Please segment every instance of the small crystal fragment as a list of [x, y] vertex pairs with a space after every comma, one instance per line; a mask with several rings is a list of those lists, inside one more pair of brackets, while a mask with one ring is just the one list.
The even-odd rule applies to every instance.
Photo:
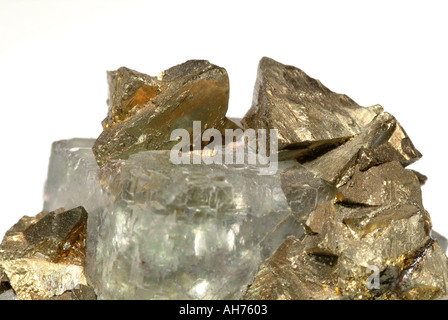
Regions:
[[12, 289], [10, 289], [2, 293], [0, 293], [0, 301], [5, 300], [19, 300], [19, 299]]
[[[388, 113], [384, 112], [377, 116], [367, 125], [362, 129], [361, 133], [354, 137], [353, 139], [338, 147], [311, 161], [305, 163], [304, 166], [324, 179], [335, 184], [338, 187], [343, 185], [350, 179], [354, 172], [356, 164], [359, 164], [361, 170], [365, 170], [374, 165], [397, 160], [404, 166], [405, 166], [419, 159], [422, 155], [411, 145], [409, 138], [405, 135], [401, 135], [404, 131], [400, 129], [401, 127], [394, 117]], [[406, 148], [401, 147], [406, 144]]]
[[243, 299], [252, 300], [299, 300], [322, 299], [339, 299], [337, 292], [337, 256], [327, 255], [318, 255], [305, 253], [299, 240], [294, 237], [289, 237], [261, 267], [254, 281], [248, 288]]
[[364, 171], [359, 170], [359, 166], [356, 166], [352, 178], [344, 185], [338, 188], [343, 197], [343, 201], [351, 203], [362, 204], [370, 206], [380, 206], [390, 203], [410, 201], [414, 201], [423, 207], [422, 202], [422, 198], [420, 186], [420, 182], [416, 175], [410, 170], [405, 170], [399, 162], [395, 161], [372, 167]]
[[63, 294], [66, 290], [72, 290], [81, 285], [87, 285], [84, 270], [85, 261], [87, 213], [82, 206], [68, 211], [60, 210], [49, 212], [43, 212], [32, 218], [25, 216], [7, 232], [0, 247], [0, 275], [2, 275], [2, 283], [6, 279], [11, 287], [20, 299], [44, 299]]
[[228, 120], [225, 116], [227, 111], [229, 95], [229, 82], [226, 70], [203, 60], [191, 60], [164, 71], [159, 78], [136, 76], [134, 72], [122, 68], [115, 72], [109, 73], [110, 96], [109, 101], [110, 105], [109, 116], [103, 123], [105, 129], [94, 144], [93, 151], [101, 168], [108, 160], [121, 159], [126, 159], [132, 154], [147, 150], [170, 150], [179, 141], [170, 141], [171, 132], [176, 129], [186, 129], [192, 137], [193, 121], [201, 121], [201, 135], [207, 128], [213, 128], [221, 131], [228, 124]]
[[109, 96], [107, 101], [109, 106], [109, 110], [107, 118], [103, 120], [102, 124], [104, 129], [111, 127], [116, 124], [127, 119], [132, 115], [137, 113], [141, 109], [145, 107], [145, 103], [149, 103], [161, 92], [161, 84], [157, 77], [153, 77], [130, 69], [122, 67], [115, 71], [108, 71], [107, 75], [109, 90]]
[[435, 241], [436, 239], [439, 244], [443, 252], [447, 253], [448, 245], [448, 239], [443, 236], [437, 232], [433, 230], [432, 229], [431, 236]]
[[92, 287], [87, 286], [83, 285], [80, 285], [76, 288], [65, 292], [62, 294], [63, 295], [50, 297], [49, 300], [96, 300], [97, 298], [95, 293]]
[[429, 178], [425, 175], [415, 170], [411, 170], [417, 177], [419, 181], [421, 186], [423, 186], [426, 182], [428, 179]]
[[85, 277], [83, 267], [75, 265], [70, 265], [54, 263], [39, 259], [17, 259], [2, 262], [2, 266], [10, 281], [12, 287], [20, 300], [39, 299], [44, 299], [63, 294], [64, 291], [73, 289], [82, 284], [87, 285], [87, 281]]
[[375, 141], [368, 147], [362, 149], [358, 157], [358, 162], [362, 171], [367, 169], [367, 168], [391, 161], [398, 161], [405, 167], [413, 163], [422, 157], [421, 153], [415, 148], [409, 137], [399, 123], [394, 118], [393, 123], [393, 130], [382, 137], [383, 141]]

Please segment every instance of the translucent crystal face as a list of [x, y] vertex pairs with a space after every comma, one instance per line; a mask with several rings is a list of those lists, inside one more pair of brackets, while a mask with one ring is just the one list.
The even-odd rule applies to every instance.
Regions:
[[99, 170], [91, 149], [95, 141], [94, 139], [72, 139], [53, 142], [49, 166], [48, 175], [45, 187], [44, 200], [44, 210], [51, 211], [63, 207], [68, 209], [79, 206], [79, 200], [82, 199], [82, 204], [89, 213], [104, 207], [100, 189], [91, 187], [99, 183], [98, 176]]
[[215, 165], [173, 165], [169, 159], [169, 152], [152, 151], [132, 156], [129, 160], [111, 165], [110, 172], [106, 173], [107, 182], [113, 185], [108, 196], [108, 210], [104, 217], [99, 252], [107, 252], [107, 259], [101, 259], [105, 254], [97, 256], [103, 275], [114, 280], [108, 282], [109, 287], [115, 286], [113, 297], [105, 290], [104, 297], [175, 298], [179, 299], [196, 298], [236, 298], [260, 263], [260, 254], [257, 248], [266, 233], [274, 228], [277, 223], [290, 213], [277, 176], [260, 176], [256, 167], [238, 167]]
[[92, 210], [89, 216], [87, 271], [90, 281], [95, 284], [100, 298], [179, 299], [208, 299], [239, 298], [254, 275], [260, 263], [278, 247], [288, 235], [301, 236], [303, 231], [297, 221], [315, 208], [316, 202], [333, 196], [332, 188], [295, 162], [281, 161], [277, 175], [260, 175], [260, 167], [255, 165], [175, 165], [170, 160], [169, 151], [148, 151], [133, 155], [127, 160], [110, 163], [100, 171], [89, 148], [92, 140], [73, 140], [54, 143], [46, 189], [46, 208], [50, 209], [58, 204], [55, 197], [67, 203], [69, 199]]

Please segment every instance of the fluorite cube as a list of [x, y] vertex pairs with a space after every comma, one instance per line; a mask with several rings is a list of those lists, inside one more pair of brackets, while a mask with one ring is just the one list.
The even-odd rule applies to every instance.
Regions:
[[[93, 140], [75, 140], [54, 142], [46, 188], [45, 209], [50, 210], [57, 206], [82, 205], [89, 211], [87, 273], [89, 280], [94, 286], [100, 299], [232, 299], [240, 298], [261, 264], [289, 235], [300, 237], [303, 231], [298, 221], [314, 209], [317, 202], [333, 197], [334, 190], [296, 162], [280, 162], [278, 172], [273, 175], [260, 175], [260, 167], [256, 165], [175, 165], [170, 160], [170, 151], [147, 151], [132, 155], [129, 159], [112, 162], [100, 170], [96, 163], [90, 148]], [[294, 192], [287, 192], [290, 185]]]

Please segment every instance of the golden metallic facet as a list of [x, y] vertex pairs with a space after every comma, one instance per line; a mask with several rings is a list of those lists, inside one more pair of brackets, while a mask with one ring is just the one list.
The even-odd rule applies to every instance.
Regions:
[[292, 66], [284, 65], [272, 59], [264, 57], [259, 64], [253, 99], [252, 107], [242, 120], [245, 128], [262, 129], [278, 129], [279, 141], [279, 149], [297, 149], [302, 150], [301, 156], [312, 154], [316, 149], [315, 145], [322, 147], [336, 145], [343, 142], [361, 132], [361, 128], [371, 121], [380, 110], [373, 108], [363, 108], [347, 96], [332, 92], [319, 81], [308, 76], [301, 70]]
[[234, 123], [229, 122], [225, 117], [227, 111], [229, 95], [229, 83], [226, 70], [203, 60], [192, 60], [166, 70], [161, 78], [154, 78], [134, 72], [123, 68], [109, 74], [110, 95], [109, 102], [110, 106], [109, 115], [104, 122], [104, 130], [97, 140], [93, 148], [98, 164], [102, 167], [107, 160], [126, 159], [132, 154], [147, 150], [170, 150], [179, 141], [170, 141], [171, 132], [176, 129], [186, 129], [192, 137], [193, 121], [202, 121], [201, 133], [210, 127], [221, 131], [227, 127], [235, 127]]
[[81, 207], [66, 211], [62, 209], [51, 212], [43, 212], [33, 217], [24, 217], [7, 232], [0, 247], [0, 273], [3, 282], [7, 282], [19, 299], [45, 299], [64, 294], [64, 292], [78, 289], [81, 284], [87, 286], [87, 281], [84, 272], [86, 248], [87, 212]]
[[[357, 135], [352, 139], [340, 146], [311, 161], [305, 163], [304, 166], [326, 180], [340, 186], [344, 185], [351, 177], [354, 173], [356, 164], [359, 164], [361, 170], [365, 170], [372, 166], [396, 160], [400, 162], [403, 166], [407, 165], [419, 159], [421, 155], [413, 146], [408, 136], [396, 135], [400, 123], [389, 113], [383, 112], [377, 116], [367, 125], [362, 129], [361, 133]], [[401, 148], [404, 144], [407, 148]]]

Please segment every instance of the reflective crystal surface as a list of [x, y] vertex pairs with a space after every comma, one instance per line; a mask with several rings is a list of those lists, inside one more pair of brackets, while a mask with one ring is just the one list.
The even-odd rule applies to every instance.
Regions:
[[360, 133], [362, 127], [369, 123], [378, 112], [377, 108], [363, 108], [347, 96], [332, 92], [319, 81], [308, 76], [301, 70], [292, 66], [282, 64], [264, 56], [259, 63], [257, 77], [253, 97], [252, 107], [242, 120], [245, 128], [262, 129], [278, 129], [279, 135], [279, 148], [298, 149], [303, 150], [297, 156], [304, 156], [314, 152], [321, 148], [337, 145]]
[[19, 300], [19, 299], [12, 289], [8, 289], [10, 290], [5, 291], [2, 293], [0, 293], [0, 301], [5, 300]]
[[423, 208], [422, 197], [419, 179], [413, 171], [404, 169], [398, 161], [392, 161], [379, 166], [375, 166], [363, 171], [360, 170], [360, 166], [356, 166], [352, 177], [347, 183], [339, 188], [344, 201], [349, 203], [362, 204], [369, 206], [379, 206], [397, 202], [413, 201]]
[[147, 150], [169, 150], [179, 141], [170, 141], [171, 132], [175, 129], [180, 128], [188, 130], [191, 136], [193, 129], [193, 121], [201, 121], [201, 133], [210, 127], [221, 131], [232, 124], [225, 116], [227, 111], [229, 95], [229, 82], [226, 70], [203, 60], [191, 60], [162, 72], [157, 78], [150, 77], [125, 68], [109, 73], [109, 86], [110, 92], [108, 117], [103, 121], [104, 131], [97, 139], [92, 149], [101, 168], [108, 160], [121, 159], [126, 159], [132, 154]]
[[84, 268], [85, 264], [86, 246], [87, 213], [82, 206], [68, 211], [62, 209], [51, 212], [43, 212], [34, 217], [25, 216], [7, 232], [0, 246], [0, 266], [1, 290], [8, 294], [2, 298], [14, 299], [13, 293], [20, 299], [46, 299], [62, 295], [67, 291], [78, 289], [80, 285], [88, 286]]
[[252, 300], [300, 300], [323, 299], [339, 299], [337, 292], [337, 256], [328, 255], [323, 255], [311, 254], [304, 252], [303, 246], [298, 238], [291, 236], [285, 240], [275, 252], [261, 267], [254, 281], [248, 288], [243, 299]]
[[90, 215], [95, 215], [95, 212], [104, 210], [104, 202], [101, 188], [86, 188], [86, 185], [92, 185], [99, 184], [99, 168], [96, 162], [92, 150], [95, 139], [76, 139], [55, 141], [52, 146], [47, 178], [44, 194], [44, 211], [52, 211], [61, 208], [73, 208], [82, 205]]
[[[431, 223], [429, 215], [422, 206], [419, 178], [410, 170], [405, 170], [397, 160], [377, 166], [372, 167], [362, 173], [358, 168], [352, 177], [340, 190], [336, 203], [329, 201], [321, 201], [307, 219], [306, 224], [307, 235], [301, 239], [289, 238], [279, 248], [261, 267], [245, 295], [249, 299], [433, 299], [445, 296], [448, 292], [448, 260], [438, 242], [431, 238]], [[378, 287], [369, 287], [370, 282], [369, 277], [375, 269], [378, 273]]]
[[364, 170], [372, 166], [391, 161], [396, 160], [405, 166], [419, 159], [422, 155], [414, 147], [409, 138], [394, 117], [387, 112], [383, 112], [378, 115], [367, 125], [360, 131], [362, 132], [349, 141], [317, 158], [304, 164], [307, 168], [320, 176], [324, 179], [335, 184], [336, 186], [340, 186], [346, 183], [354, 172], [355, 165], [359, 164], [361, 170]]
[[[307, 218], [305, 223], [306, 236], [299, 238], [290, 236], [260, 268], [244, 297], [248, 299], [436, 299], [448, 295], [448, 260], [438, 242], [431, 237], [431, 222], [428, 214], [423, 207], [420, 187], [425, 183], [427, 177], [417, 172], [403, 168], [422, 157], [402, 127], [393, 116], [387, 113], [379, 105], [363, 110], [346, 96], [335, 94], [296, 68], [282, 65], [265, 57], [260, 63], [252, 108], [242, 122], [249, 127], [274, 126], [288, 138], [280, 137], [289, 150], [283, 150], [279, 158], [296, 158], [315, 174], [339, 189], [336, 201], [321, 201]], [[334, 137], [346, 135], [347, 139], [326, 149], [319, 147], [326, 141], [324, 136], [304, 149], [290, 144], [298, 133], [309, 133], [313, 125], [315, 119], [317, 132]], [[367, 114], [358, 118], [350, 110]], [[445, 242], [433, 232], [433, 236], [440, 239], [442, 246]], [[327, 136], [327, 144], [333, 141]], [[323, 106], [325, 112], [319, 112]], [[337, 124], [333, 125], [332, 118]]]
[[[97, 164], [92, 151], [92, 147], [95, 141], [94, 139], [76, 139], [55, 141], [52, 146], [47, 178], [44, 191], [44, 211], [52, 211], [62, 207], [71, 208], [78, 206], [83, 206], [89, 214], [89, 219], [87, 235], [87, 254], [86, 258], [88, 262], [94, 255], [98, 238], [98, 232], [99, 220], [104, 210], [104, 200], [103, 191], [100, 185], [100, 169]], [[87, 264], [87, 268], [91, 265], [92, 264]]]

